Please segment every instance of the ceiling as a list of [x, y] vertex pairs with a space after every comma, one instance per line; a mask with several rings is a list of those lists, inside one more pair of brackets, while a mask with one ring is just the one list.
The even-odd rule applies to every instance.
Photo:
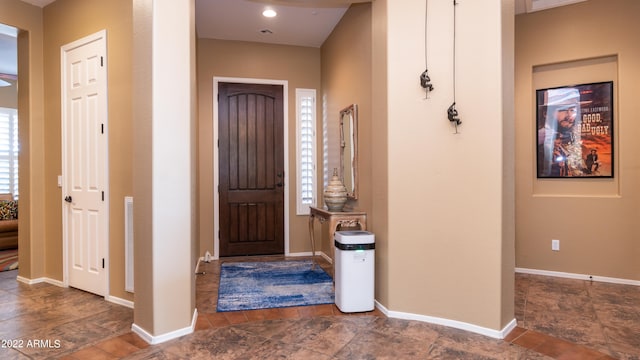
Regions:
[[[303, 46], [320, 47], [339, 21], [350, 4], [361, 2], [368, 2], [372, 0], [196, 0], [196, 29], [198, 38], [206, 38], [260, 42]], [[571, 4], [588, 0], [515, 0], [515, 14], [520, 14], [538, 11]], [[267, 8], [272, 8], [278, 12], [278, 16], [274, 18], [266, 18], [261, 15], [262, 11]]]
[[[372, 0], [195, 0], [196, 11], [196, 30], [198, 38], [207, 38], [258, 42], [315, 47], [320, 47], [339, 21], [351, 3], [368, 2]], [[15, 39], [16, 29], [0, 24], [0, 74], [16, 75], [17, 71], [16, 44]], [[515, 0], [516, 15], [580, 2], [585, 0]], [[21, 0], [36, 6], [44, 7], [56, 0]], [[266, 18], [261, 15], [265, 8], [270, 8], [279, 12], [275, 18]]]
[[[306, 1], [306, 4], [299, 0], [276, 1], [238, 0], [196, 0], [196, 30], [198, 38], [207, 38], [258, 42], [315, 47], [320, 47], [348, 8], [350, 1]], [[267, 8], [275, 10], [278, 14], [272, 18], [266, 18], [261, 13]]]
[[567, 5], [586, 1], [588, 0], [515, 0], [515, 13], [518, 14], [529, 13], [544, 10]]
[[4, 78], [4, 75], [17, 75], [17, 29], [0, 23], [0, 79]]
[[41, 7], [43, 7], [55, 1], [56, 0], [21, 0], [24, 2]]
[[[324, 41], [331, 32], [351, 3], [360, 2], [367, 2], [371, 0], [195, 0], [196, 11], [196, 30], [198, 38], [209, 38], [272, 43], [303, 46], [320, 47]], [[42, 8], [56, 0], [21, 0]], [[275, 18], [266, 18], [261, 15], [263, 10], [268, 7], [274, 9], [279, 13]]]

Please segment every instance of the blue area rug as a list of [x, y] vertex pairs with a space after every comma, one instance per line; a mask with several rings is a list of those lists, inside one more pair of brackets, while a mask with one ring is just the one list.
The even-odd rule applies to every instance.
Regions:
[[312, 305], [325, 304], [330, 304], [334, 302], [333, 280], [319, 265], [312, 269], [312, 261], [279, 261], [277, 262], [244, 262], [222, 263], [221, 268], [217, 307], [218, 312]]

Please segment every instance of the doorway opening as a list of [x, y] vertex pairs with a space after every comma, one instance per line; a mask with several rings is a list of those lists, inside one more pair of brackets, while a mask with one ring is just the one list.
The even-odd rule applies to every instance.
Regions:
[[18, 257], [18, 210], [19, 184], [18, 171], [19, 167], [18, 158], [20, 146], [19, 142], [18, 113], [18, 29], [4, 24], [0, 24], [0, 157], [0, 271], [16, 270], [19, 266]]

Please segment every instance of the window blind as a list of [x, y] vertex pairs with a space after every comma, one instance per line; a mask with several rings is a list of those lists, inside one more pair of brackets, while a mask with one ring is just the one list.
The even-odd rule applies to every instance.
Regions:
[[311, 89], [296, 89], [297, 107], [297, 139], [298, 149], [297, 153], [298, 167], [298, 172], [297, 176], [298, 180], [298, 201], [297, 214], [308, 214], [309, 210], [309, 206], [315, 205], [316, 173], [316, 144], [315, 133], [316, 115], [315, 90]]
[[19, 152], [18, 133], [18, 117], [16, 109], [4, 108], [0, 108], [0, 193], [13, 193], [14, 199], [18, 199], [18, 156]]

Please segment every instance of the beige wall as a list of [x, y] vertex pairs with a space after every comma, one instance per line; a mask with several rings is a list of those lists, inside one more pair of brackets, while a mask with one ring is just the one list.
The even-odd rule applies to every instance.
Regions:
[[103, 29], [107, 31], [108, 98], [109, 164], [109, 265], [110, 295], [132, 301], [133, 295], [124, 291], [124, 197], [132, 194], [133, 177], [132, 172], [132, 80], [132, 6], [129, 0], [104, 1], [96, 0], [59, 0], [44, 8], [44, 43], [45, 105], [46, 115], [45, 130], [46, 134], [45, 143], [46, 158], [44, 175], [46, 195], [44, 199], [46, 214], [46, 276], [53, 279], [62, 280], [63, 275], [62, 250], [62, 236], [61, 189], [57, 187], [57, 177], [62, 171], [61, 148], [61, 118], [60, 47], [66, 44]]
[[[152, 143], [153, 95], [147, 90], [152, 87], [152, 67], [148, 65], [152, 61], [153, 27], [152, 5], [150, 1], [135, 0], [133, 8], [133, 37], [134, 45], [132, 74], [134, 103], [132, 108], [135, 120], [133, 128], [135, 141], [133, 149], [134, 165], [133, 175], [137, 179], [134, 183], [135, 204], [134, 219], [134, 238], [139, 240], [134, 242], [134, 253], [149, 253], [153, 247], [153, 200], [152, 187], [153, 155], [150, 149]], [[153, 256], [141, 256], [136, 259], [134, 266], [135, 303], [145, 305], [135, 307], [134, 316], [134, 324], [150, 330], [155, 327], [154, 313], [157, 312], [153, 294], [154, 290], [153, 269], [154, 260]]]
[[[307, 217], [296, 215], [295, 178], [296, 144], [295, 88], [320, 89], [320, 49], [315, 48], [208, 39], [199, 39], [197, 50], [199, 115], [198, 136], [199, 224], [200, 244], [199, 253], [202, 257], [207, 250], [213, 254], [214, 228], [213, 221], [215, 215], [213, 211], [213, 112], [213, 77], [228, 77], [283, 80], [288, 80], [289, 100], [288, 119], [289, 137], [288, 141], [289, 163], [287, 167], [289, 179], [289, 207], [290, 253], [310, 251]], [[318, 104], [318, 114], [320, 114], [320, 104]]]
[[0, 87], [0, 107], [8, 108], [17, 109], [18, 104], [17, 81], [12, 80], [2, 79], [12, 84], [10, 85], [12, 86]]
[[[433, 30], [429, 39], [429, 69], [435, 88], [427, 100], [418, 80], [425, 67], [423, 42], [424, 26], [424, 0], [411, 0], [397, 2], [377, 0], [374, 5], [374, 17], [386, 17], [387, 65], [386, 69], [387, 125], [387, 171], [379, 174], [388, 178], [388, 188], [374, 191], [387, 192], [388, 212], [387, 234], [380, 257], [386, 259], [382, 293], [383, 304], [392, 311], [424, 315], [463, 322], [499, 331], [513, 320], [513, 262], [503, 252], [513, 248], [513, 236], [509, 234], [513, 227], [505, 213], [512, 210], [513, 194], [506, 191], [514, 177], [505, 173], [504, 152], [510, 150], [505, 138], [512, 136], [505, 124], [513, 110], [513, 104], [501, 99], [513, 82], [512, 75], [503, 72], [502, 63], [512, 61], [512, 55], [503, 53], [503, 31], [507, 41], [512, 25], [502, 23], [513, 17], [513, 10], [499, 0], [459, 3], [457, 10], [456, 48], [457, 108], [463, 123], [456, 133], [445, 114], [453, 100], [452, 66], [453, 12], [451, 2], [429, 2], [430, 12], [429, 26]], [[386, 34], [374, 31], [374, 37]]]
[[[517, 223], [516, 267], [635, 280], [640, 280], [640, 241], [640, 229], [636, 226], [640, 213], [640, 156], [640, 144], [633, 135], [640, 133], [640, 124], [636, 120], [640, 105], [636, 98], [640, 91], [640, 49], [637, 39], [640, 27], [636, 19], [640, 13], [640, 2], [633, 0], [592, 0], [587, 2], [516, 17], [516, 108], [520, 110], [516, 116]], [[613, 179], [535, 179], [535, 112], [534, 95], [536, 89], [567, 85], [614, 80], [614, 152], [615, 170]], [[551, 251], [551, 239], [560, 239], [560, 252]]]
[[502, 115], [502, 139], [503, 143], [502, 152], [503, 179], [502, 186], [502, 247], [501, 251], [502, 265], [502, 294], [501, 298], [502, 322], [506, 322], [513, 318], [515, 310], [514, 296], [515, 290], [515, 276], [513, 270], [515, 266], [515, 154], [515, 125], [513, 120], [515, 116], [514, 92], [515, 84], [514, 72], [515, 62], [514, 54], [515, 40], [515, 23], [514, 16], [515, 6], [512, 0], [502, 0], [502, 106], [503, 110]]
[[368, 215], [369, 228], [375, 235], [376, 247], [375, 298], [382, 304], [389, 304], [391, 294], [389, 283], [390, 279], [389, 242], [389, 220], [388, 163], [389, 146], [388, 135], [388, 100], [387, 96], [388, 86], [388, 43], [386, 34], [388, 25], [387, 1], [372, 1], [372, 64], [372, 72], [371, 143], [371, 211]]
[[[355, 201], [350, 200], [349, 205], [371, 214], [371, 164], [372, 160], [371, 153], [372, 144], [371, 140], [372, 124], [371, 117], [372, 95], [371, 84], [372, 64], [371, 4], [353, 4], [321, 47], [321, 60], [322, 92], [320, 96], [323, 104], [323, 116], [327, 122], [335, 124], [334, 129], [338, 131], [339, 111], [353, 103], [358, 104], [358, 188], [359, 198]], [[323, 206], [322, 192], [324, 187], [322, 171], [318, 171], [318, 205]], [[328, 244], [326, 230], [321, 239], [325, 240], [320, 246], [325, 254], [331, 254], [333, 244]], [[319, 145], [318, 164], [324, 164], [322, 150]], [[329, 143], [336, 145], [335, 153], [339, 155], [338, 140]], [[329, 178], [332, 171], [339, 164], [329, 165]], [[317, 144], [323, 144], [328, 142], [320, 137]], [[339, 139], [339, 132], [331, 134], [335, 139]], [[317, 133], [323, 134], [320, 127]]]

